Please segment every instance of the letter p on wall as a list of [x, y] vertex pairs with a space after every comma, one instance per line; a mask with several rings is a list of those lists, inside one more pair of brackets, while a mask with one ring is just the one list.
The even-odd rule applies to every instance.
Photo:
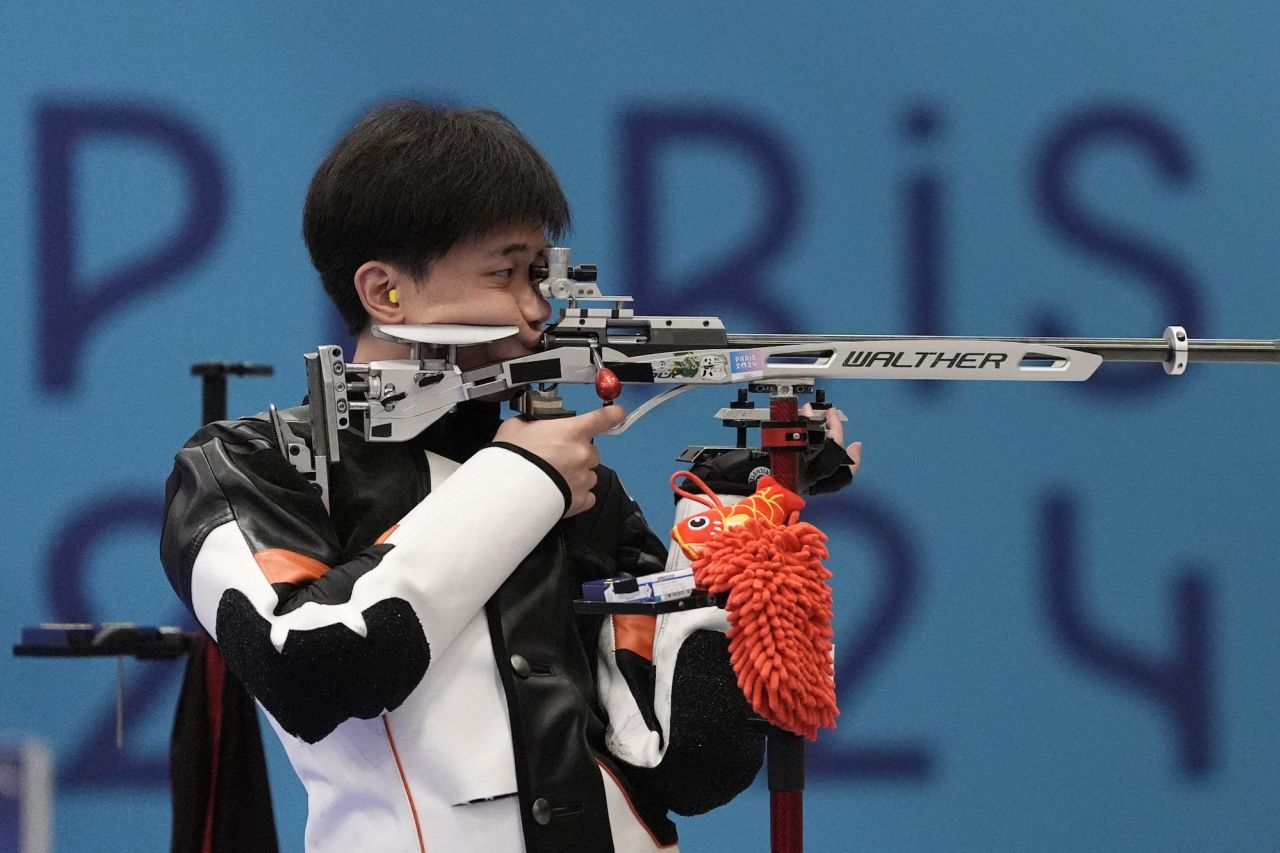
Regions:
[[[130, 102], [90, 100], [55, 100], [41, 102], [36, 109], [36, 172], [34, 210], [37, 221], [37, 280], [34, 287], [37, 323], [36, 354], [41, 384], [54, 392], [64, 393], [75, 387], [80, 356], [92, 332], [137, 297], [165, 285], [207, 253], [222, 230], [227, 208], [226, 180], [215, 152], [205, 137], [188, 122], [161, 108]], [[76, 157], [94, 142], [124, 140], [177, 161], [185, 172], [186, 210], [164, 241], [137, 248], [130, 260], [99, 276], [89, 277], [76, 267], [83, 245], [77, 213], [81, 201]]]

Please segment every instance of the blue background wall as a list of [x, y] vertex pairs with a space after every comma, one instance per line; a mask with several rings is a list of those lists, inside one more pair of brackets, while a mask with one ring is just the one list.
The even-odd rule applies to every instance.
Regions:
[[[10, 582], [0, 600], [0, 639], [16, 643], [21, 625], [53, 620], [181, 620], [156, 558], [160, 501], [172, 453], [197, 424], [200, 391], [187, 366], [211, 358], [274, 363], [275, 378], [232, 381], [233, 415], [297, 401], [304, 389], [301, 353], [334, 338], [334, 325], [299, 238], [299, 209], [311, 172], [340, 133], [376, 100], [406, 95], [504, 110], [558, 168], [574, 206], [576, 260], [599, 263], [606, 290], [634, 293], [641, 311], [717, 312], [739, 331], [1157, 336], [1171, 322], [1199, 337], [1280, 337], [1280, 176], [1274, 152], [1280, 139], [1279, 8], [1273, 3], [1086, 3], [635, 4], [609, 12], [566, 3], [485, 3], [437, 11], [426, 3], [384, 2], [271, 12], [249, 3], [175, 14], [170, 3], [8, 5], [0, 14], [0, 201], [8, 212], [0, 237], [9, 403], [0, 444], [0, 562]], [[832, 389], [867, 448], [856, 489], [815, 505], [812, 518], [833, 535], [841, 724], [813, 749], [807, 835], [812, 850], [1273, 850], [1280, 836], [1280, 634], [1275, 629], [1280, 535], [1275, 520], [1280, 370], [1195, 365], [1175, 380], [1156, 367], [1108, 367], [1087, 385], [850, 383]], [[58, 759], [57, 844], [63, 851], [164, 849], [168, 831], [165, 755], [179, 666], [130, 663], [127, 749], [111, 746], [111, 664], [0, 659], [0, 730], [48, 738]], [[664, 476], [683, 445], [725, 440], [710, 416], [724, 398], [701, 391], [603, 447], [660, 527], [668, 512]], [[685, 850], [767, 850], [767, 797], [757, 788], [721, 812], [681, 823]], [[305, 810], [300, 787], [276, 751], [275, 794], [285, 849], [300, 849]]]

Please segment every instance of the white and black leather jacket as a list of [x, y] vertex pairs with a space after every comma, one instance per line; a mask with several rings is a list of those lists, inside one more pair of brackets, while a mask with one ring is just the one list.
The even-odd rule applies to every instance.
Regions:
[[763, 738], [748, 729], [749, 712], [727, 660], [723, 614], [713, 608], [659, 617], [644, 648], [615, 620], [574, 614], [571, 604], [587, 579], [659, 571], [669, 556], [611, 470], [600, 467], [594, 509], [562, 521], [568, 493], [557, 471], [522, 448], [491, 442], [499, 420], [496, 405], [469, 402], [409, 443], [365, 443], [354, 430], [341, 434], [341, 463], [332, 467], [329, 513], [310, 486], [285, 460], [264, 417], [211, 424], [196, 434], [178, 454], [167, 488], [161, 556], [171, 584], [272, 721], [309, 796], [307, 850], [644, 851], [675, 848], [676, 833], [667, 811], [693, 815], [725, 803], [752, 782], [762, 760]]

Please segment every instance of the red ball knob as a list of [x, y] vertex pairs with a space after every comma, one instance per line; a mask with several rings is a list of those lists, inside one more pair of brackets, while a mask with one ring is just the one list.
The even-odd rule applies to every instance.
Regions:
[[597, 373], [595, 379], [595, 390], [598, 396], [607, 403], [613, 402], [622, 392], [622, 384], [614, 372], [606, 368], [600, 368]]

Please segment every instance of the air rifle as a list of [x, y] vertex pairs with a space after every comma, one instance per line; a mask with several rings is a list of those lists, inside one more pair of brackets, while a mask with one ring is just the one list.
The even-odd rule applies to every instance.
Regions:
[[[340, 462], [338, 431], [349, 427], [356, 411], [365, 441], [396, 442], [411, 439], [465, 400], [516, 393], [511, 406], [528, 419], [568, 415], [556, 390], [563, 383], [594, 384], [600, 396], [612, 400], [623, 383], [666, 387], [637, 407], [611, 434], [621, 433], [659, 404], [702, 385], [747, 385], [781, 394], [811, 393], [816, 381], [828, 379], [912, 379], [1021, 381], [1085, 381], [1104, 361], [1159, 362], [1170, 375], [1181, 375], [1191, 362], [1280, 362], [1280, 340], [1191, 339], [1181, 326], [1168, 326], [1160, 338], [1095, 338], [762, 334], [729, 334], [718, 317], [635, 315], [631, 297], [601, 294], [595, 265], [571, 265], [569, 248], [549, 248], [546, 266], [530, 267], [544, 297], [566, 302], [557, 320], [545, 330], [538, 352], [468, 371], [457, 367], [456, 348], [487, 343], [516, 335], [516, 326], [407, 325], [373, 326], [374, 336], [409, 347], [409, 358], [348, 364], [339, 345], [325, 345], [306, 355], [312, 430], [310, 447], [292, 432], [288, 421], [272, 406], [271, 415], [280, 447], [297, 470], [313, 482], [328, 505], [328, 465]], [[738, 426], [751, 417], [738, 411]]]

